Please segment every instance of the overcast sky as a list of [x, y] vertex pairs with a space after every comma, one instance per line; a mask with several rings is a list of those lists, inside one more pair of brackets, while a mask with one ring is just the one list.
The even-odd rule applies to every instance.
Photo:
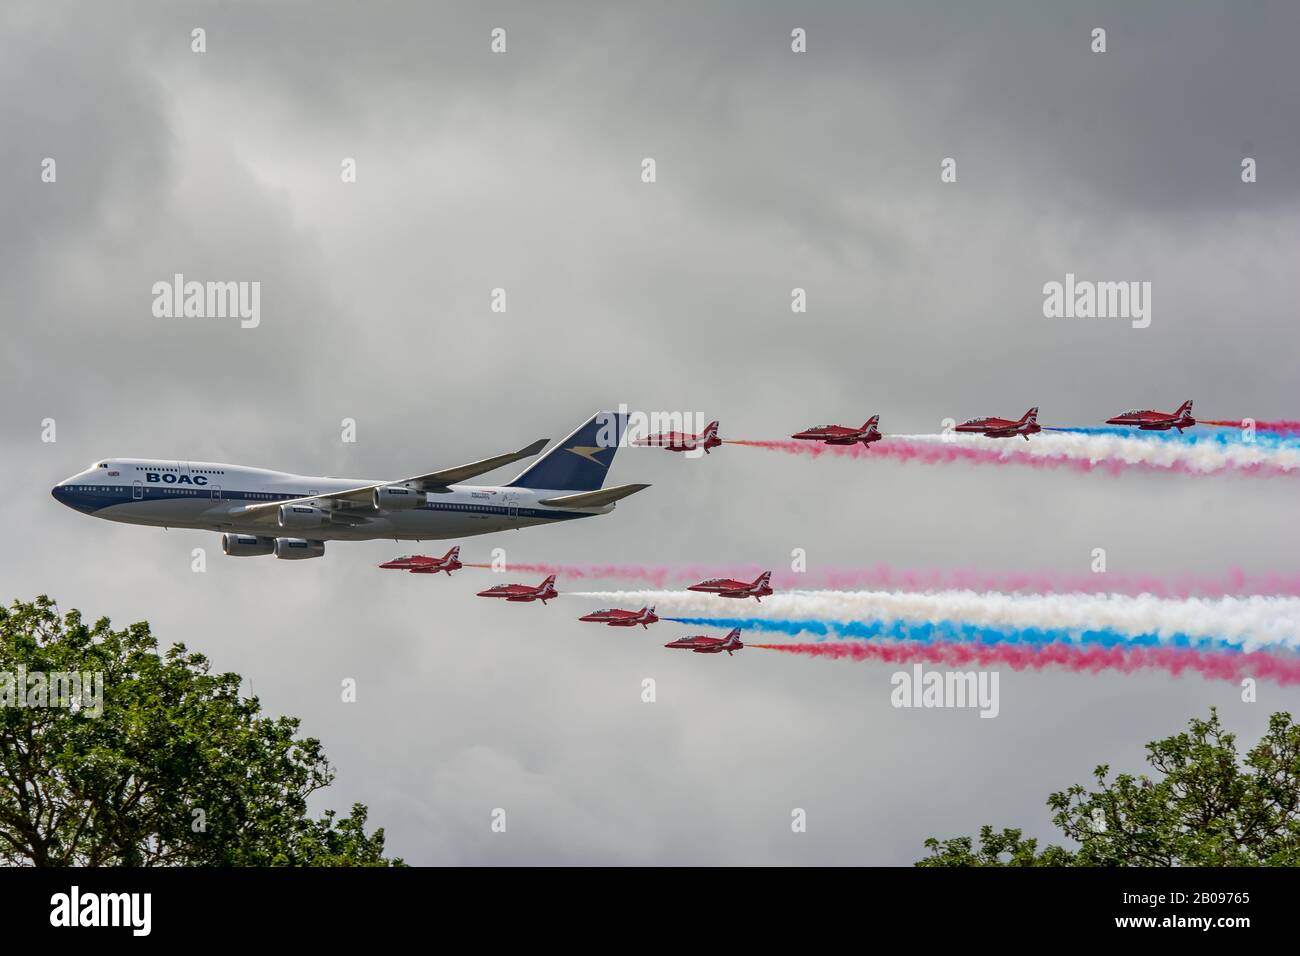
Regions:
[[[912, 863], [927, 837], [974, 833], [982, 822], [1052, 835], [1045, 798], [1104, 763], [1139, 771], [1143, 745], [1218, 703], [1229, 726], [1252, 739], [1297, 693], [1262, 684], [1259, 703], [1241, 704], [1236, 687], [1189, 678], [1002, 673], [1000, 717], [890, 707], [890, 665], [811, 661], [760, 652], [713, 658], [662, 650], [679, 625], [632, 634], [576, 623], [581, 601], [502, 607], [472, 595], [501, 578], [476, 569], [434, 580], [374, 570], [406, 545], [333, 542], [316, 562], [224, 558], [217, 534], [124, 526], [79, 515], [50, 499], [49, 486], [105, 456], [224, 461], [310, 474], [400, 478], [560, 437], [600, 407], [683, 410], [721, 419], [724, 437], [780, 437], [811, 423], [881, 417], [885, 431], [935, 431], [943, 418], [1018, 414], [1037, 403], [1044, 423], [1094, 423], [1126, 407], [1172, 408], [1188, 397], [1206, 417], [1296, 417], [1300, 130], [1296, 119], [1298, 9], [1287, 3], [1008, 4], [327, 3], [9, 3], [0, 8], [0, 407], [0, 575], [6, 600], [44, 593], [120, 625], [148, 618], [162, 642], [181, 641], [242, 675], [269, 711], [300, 716], [340, 772], [316, 808], [367, 802], [392, 851], [415, 863]], [[653, 449], [620, 452], [610, 480], [654, 484], [606, 518], [461, 541], [468, 561], [503, 546], [515, 561], [755, 562], [783, 570], [798, 546], [815, 566], [876, 564], [1086, 572], [1093, 548], [1106, 547], [1112, 571], [1295, 571], [1296, 495], [1289, 481], [1076, 473], [787, 458], [732, 445], [696, 462]], [[1065, 277], [1152, 282], [1152, 324], [1043, 318], [1042, 285]], [[261, 282], [261, 324], [153, 317], [151, 285], [178, 272], [192, 279]], [[808, 313], [791, 313], [791, 288], [807, 289]], [[957, 183], [939, 183], [943, 158], [957, 160]], [[1107, 53], [1090, 52], [1092, 28], [1107, 29]], [[1259, 182], [1240, 182], [1245, 156], [1257, 159]], [[506, 29], [507, 53], [489, 52], [494, 27]], [[807, 810], [808, 832], [790, 832], [794, 807]], [[358, 681], [358, 702], [340, 702], [343, 679]], [[356, 159], [357, 183], [340, 182], [343, 158]], [[357, 443], [341, 441], [341, 419], [357, 420]], [[807, 29], [807, 53], [790, 52], [795, 27]], [[509, 295], [505, 315], [488, 309], [496, 287]], [[193, 548], [207, 549], [207, 572], [191, 572]], [[507, 810], [507, 833], [490, 832], [495, 807]], [[645, 677], [657, 680], [657, 703], [640, 701]], [[656, 159], [657, 182], [641, 182], [643, 158]], [[41, 182], [44, 158], [56, 159], [57, 182]], [[45, 418], [57, 421], [57, 442], [40, 441]], [[206, 53], [191, 52], [193, 29], [206, 30]]]

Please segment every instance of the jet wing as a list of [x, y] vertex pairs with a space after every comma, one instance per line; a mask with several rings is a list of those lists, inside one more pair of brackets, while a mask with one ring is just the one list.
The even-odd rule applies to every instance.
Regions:
[[446, 487], [492, 471], [507, 464], [534, 456], [545, 447], [550, 439], [540, 439], [518, 451], [406, 479], [398, 484], [414, 484], [422, 491], [436, 491]]
[[496, 469], [510, 463], [535, 455], [548, 443], [549, 439], [540, 439], [518, 451], [393, 482], [379, 482], [325, 494], [249, 505], [232, 512], [233, 516], [255, 519], [264, 516], [274, 516], [281, 505], [311, 503], [323, 508], [341, 510], [359, 506], [369, 506], [374, 489], [392, 484], [405, 485], [423, 491], [437, 493], [445, 491], [447, 487]]

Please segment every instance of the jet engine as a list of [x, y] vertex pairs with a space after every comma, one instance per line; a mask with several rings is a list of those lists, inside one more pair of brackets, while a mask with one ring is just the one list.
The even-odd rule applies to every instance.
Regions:
[[398, 485], [389, 485], [376, 488], [373, 493], [373, 506], [375, 511], [399, 511], [416, 509], [422, 507], [426, 503], [427, 497], [425, 493]]
[[222, 551], [229, 556], [255, 556], [272, 554], [275, 549], [275, 539], [268, 537], [230, 533], [224, 533], [222, 537]]
[[285, 504], [278, 506], [278, 526], [285, 529], [301, 529], [321, 527], [329, 523], [329, 513], [319, 508], [305, 504]]
[[324, 541], [281, 537], [274, 539], [274, 552], [277, 559], [296, 560], [320, 557], [324, 555]]

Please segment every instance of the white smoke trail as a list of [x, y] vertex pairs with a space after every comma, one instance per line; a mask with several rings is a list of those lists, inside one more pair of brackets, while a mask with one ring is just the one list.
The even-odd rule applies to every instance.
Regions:
[[1198, 473], [1210, 473], [1228, 470], [1257, 468], [1288, 472], [1300, 470], [1300, 447], [1282, 447], [1272, 444], [1154, 441], [1144, 438], [1109, 435], [1054, 432], [1034, 434], [1027, 442], [1020, 438], [993, 439], [978, 435], [951, 433], [946, 435], [928, 434], [890, 435], [885, 437], [922, 442], [937, 442], [1000, 452], [1002, 457], [1061, 458], [1094, 462], [1113, 460], [1129, 465], [1141, 465]]
[[1167, 599], [1145, 596], [1060, 594], [1032, 595], [948, 591], [932, 593], [860, 591], [805, 591], [783, 592], [763, 599], [761, 603], [687, 591], [640, 590], [575, 592], [569, 594], [630, 608], [653, 604], [661, 617], [687, 614], [720, 617], [757, 617], [784, 620], [953, 622], [991, 628], [1060, 630], [1074, 633], [1105, 630], [1131, 636], [1154, 635], [1165, 641], [1181, 636], [1222, 640], [1249, 650], [1270, 646], [1300, 647], [1300, 598], [1267, 596]]

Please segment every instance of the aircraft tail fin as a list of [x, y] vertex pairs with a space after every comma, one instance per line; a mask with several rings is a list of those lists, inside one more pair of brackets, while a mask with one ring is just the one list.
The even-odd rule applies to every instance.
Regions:
[[1036, 406], [1029, 409], [1025, 414], [1020, 421], [1021, 424], [1036, 424], [1039, 408]]
[[1181, 404], [1175, 413], [1175, 417], [1191, 416], [1194, 402], [1190, 399]]
[[509, 487], [582, 491], [594, 491], [601, 488], [621, 441], [627, 417], [609, 410], [597, 413], [563, 440], [555, 445], [509, 483]]
[[460, 546], [458, 545], [452, 547], [444, 556], [444, 561], [454, 561], [459, 559], [460, 551]]

